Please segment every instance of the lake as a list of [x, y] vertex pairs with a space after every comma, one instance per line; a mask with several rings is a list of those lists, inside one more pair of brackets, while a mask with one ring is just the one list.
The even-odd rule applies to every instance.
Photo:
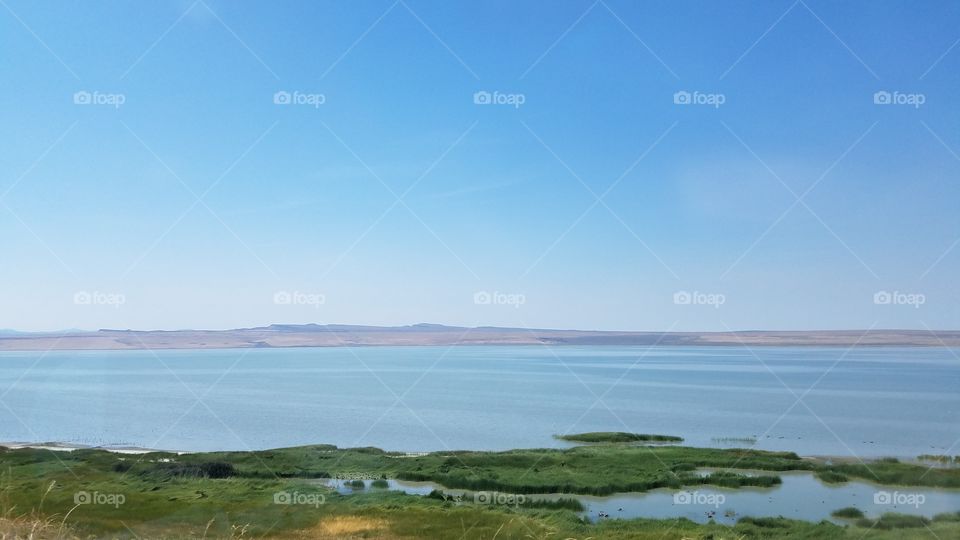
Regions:
[[692, 446], [756, 446], [761, 449], [792, 450], [804, 455], [913, 457], [925, 453], [960, 453], [954, 445], [960, 438], [960, 361], [955, 350], [936, 348], [833, 348], [546, 346], [466, 346], [129, 351], [0, 352], [0, 442], [55, 442], [101, 446], [128, 446], [186, 451], [259, 449], [321, 443], [412, 451], [567, 446], [552, 435], [590, 431], [625, 431], [683, 436]]

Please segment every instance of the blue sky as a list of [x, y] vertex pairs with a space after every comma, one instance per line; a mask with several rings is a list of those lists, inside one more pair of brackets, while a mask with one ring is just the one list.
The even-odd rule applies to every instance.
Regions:
[[[4, 0], [0, 5], [0, 245], [0, 328], [222, 328], [296, 322], [383, 324], [434, 323], [604, 329], [679, 330], [960, 327], [960, 211], [960, 4], [953, 2], [533, 2], [454, 3], [416, 0], [347, 2], [34, 2]], [[276, 92], [287, 93], [323, 104], [275, 104]], [[674, 103], [674, 93], [683, 92], [720, 105]], [[475, 104], [477, 91], [522, 104]], [[901, 103], [875, 104], [873, 95], [884, 90]]]

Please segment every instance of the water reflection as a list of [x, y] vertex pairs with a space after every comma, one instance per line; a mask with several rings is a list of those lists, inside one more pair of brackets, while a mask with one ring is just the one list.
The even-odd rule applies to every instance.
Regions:
[[[663, 489], [602, 497], [566, 494], [527, 495], [530, 500], [555, 500], [561, 498], [572, 498], [581, 501], [586, 509], [583, 515], [589, 519], [672, 518], [683, 517], [702, 524], [711, 520], [731, 525], [742, 517], [782, 517], [815, 522], [827, 519], [839, 523], [844, 521], [831, 517], [831, 512], [844, 507], [855, 507], [871, 518], [889, 512], [932, 517], [937, 514], [960, 511], [960, 490], [881, 486], [853, 481], [842, 484], [825, 484], [806, 472], [779, 473], [784, 483], [772, 488], [746, 488], [732, 489], [703, 486], [682, 491]], [[444, 492], [455, 502], [474, 503], [474, 494], [463, 490], [445, 488], [431, 482], [415, 482], [388, 480], [386, 489], [423, 496], [436, 489]], [[373, 489], [371, 480], [364, 480], [363, 491], [350, 487], [347, 480], [330, 480], [319, 481], [345, 495]]]

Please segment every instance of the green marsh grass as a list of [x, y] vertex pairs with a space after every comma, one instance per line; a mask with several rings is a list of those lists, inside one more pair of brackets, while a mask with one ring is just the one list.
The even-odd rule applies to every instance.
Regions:
[[854, 507], [846, 507], [835, 510], [830, 515], [836, 518], [847, 519], [860, 519], [865, 517], [863, 512], [859, 509]]
[[[312, 480], [331, 477], [331, 471], [398, 478], [415, 476], [451, 488], [476, 484], [470, 491], [498, 491], [517, 494], [542, 492], [611, 494], [616, 492], [711, 484], [733, 487], [777, 482], [777, 471], [841, 472], [852, 478], [871, 480], [870, 472], [854, 464], [832, 464], [801, 458], [794, 453], [735, 449], [703, 449], [675, 446], [600, 445], [558, 449], [531, 449], [500, 452], [437, 452], [425, 455], [410, 455], [367, 448], [350, 450], [323, 445], [254, 452], [223, 452], [180, 455], [158, 451], [131, 457], [94, 449], [54, 454], [46, 450], [0, 448], [0, 516], [0, 534], [8, 538], [28, 537], [21, 526], [47, 527], [33, 538], [204, 538], [269, 537], [297, 539], [320, 536], [317, 527], [356, 522], [375, 524], [368, 536], [392, 539], [462, 537], [466, 540], [549, 538], [603, 539], [664, 538], [823, 538], [880, 540], [929, 537], [927, 527], [942, 538], [960, 538], [960, 515], [946, 514], [927, 520], [926, 527], [914, 527], [917, 519], [886, 516], [844, 528], [828, 522], [810, 523], [779, 518], [743, 518], [732, 528], [718, 524], [698, 524], [685, 520], [603, 520], [596, 524], [584, 522], [573, 502], [555, 501], [510, 506], [474, 504], [469, 496], [461, 503], [379, 489], [343, 495]], [[957, 479], [958, 469], [929, 469], [920, 465], [886, 461], [867, 464], [880, 476], [915, 485], [951, 486]], [[120, 506], [74, 504], [78, 491], [125, 494], [126, 502]], [[323, 495], [326, 501], [318, 506], [275, 504], [274, 495], [279, 492]], [[761, 470], [772, 474], [746, 476], [737, 470]], [[706, 466], [717, 470], [703, 477], [695, 470]], [[465, 524], [477, 524], [464, 536]]]

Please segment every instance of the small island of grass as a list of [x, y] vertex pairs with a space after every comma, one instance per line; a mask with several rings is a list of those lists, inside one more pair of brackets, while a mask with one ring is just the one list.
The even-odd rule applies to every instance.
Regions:
[[833, 517], [841, 519], [860, 519], [865, 517], [864, 513], [860, 509], [853, 507], [846, 507], [833, 511], [831, 514]]
[[558, 439], [571, 442], [592, 443], [629, 443], [644, 442], [667, 443], [678, 443], [684, 441], [681, 437], [651, 434], [642, 434], [622, 432], [587, 432], [587, 433], [556, 435]]

